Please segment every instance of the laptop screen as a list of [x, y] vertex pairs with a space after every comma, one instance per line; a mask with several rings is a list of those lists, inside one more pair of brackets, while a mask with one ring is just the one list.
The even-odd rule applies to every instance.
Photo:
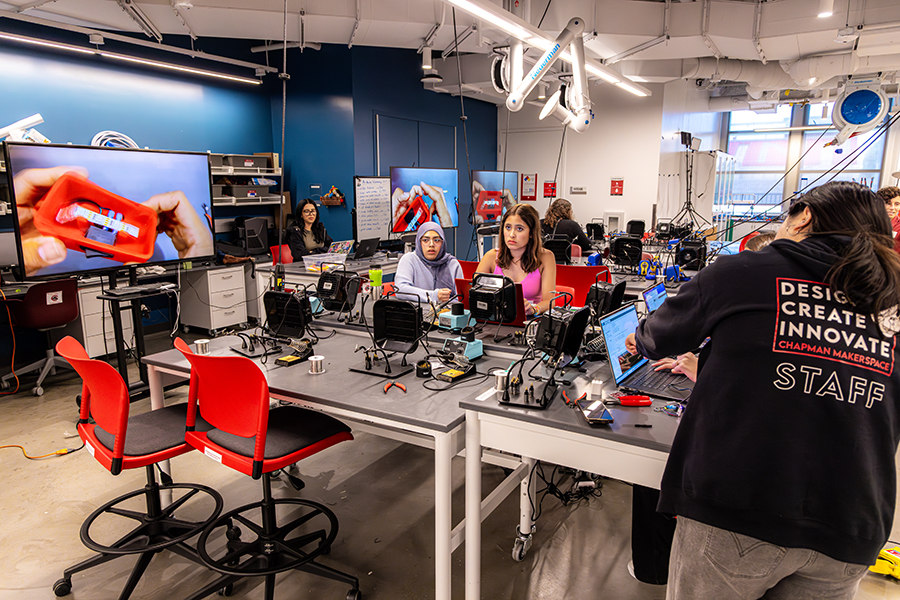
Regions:
[[331, 243], [327, 251], [329, 253], [348, 254], [353, 246], [354, 240], [349, 240], [345, 241], [336, 241]]
[[626, 348], [625, 341], [629, 334], [634, 333], [639, 323], [638, 315], [634, 303], [625, 306], [620, 309], [601, 318], [600, 325], [607, 349], [610, 364], [617, 386], [629, 375], [649, 360], [639, 354], [635, 355], [630, 354]]
[[649, 313], [651, 313], [658, 309], [667, 298], [667, 293], [664, 282], [661, 282], [656, 285], [642, 292], [643, 299]]

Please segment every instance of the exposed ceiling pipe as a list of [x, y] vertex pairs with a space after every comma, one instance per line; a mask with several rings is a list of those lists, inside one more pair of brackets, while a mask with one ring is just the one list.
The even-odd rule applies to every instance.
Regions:
[[717, 60], [713, 58], [683, 59], [682, 77], [687, 79], [716, 77], [721, 80], [747, 82], [749, 87], [756, 88], [760, 90], [771, 90], [800, 87], [778, 63], [769, 63], [765, 65], [758, 61], [749, 61], [726, 59]]
[[356, 10], [355, 21], [353, 29], [348, 43], [348, 48], [352, 48], [354, 40], [360, 25], [361, 21], [361, 6], [360, 4], [361, 0], [356, 0]]
[[[288, 49], [293, 48], [309, 49], [318, 51], [321, 50], [321, 43], [313, 42], [289, 42], [286, 46]], [[280, 50], [285, 48], [285, 44], [278, 42], [280, 43], [270, 44], [259, 46], [251, 47], [251, 52], [256, 53], [274, 50]]]

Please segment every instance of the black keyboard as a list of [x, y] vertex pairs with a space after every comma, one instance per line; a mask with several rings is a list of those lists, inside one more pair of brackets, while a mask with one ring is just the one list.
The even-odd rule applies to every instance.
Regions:
[[664, 390], [671, 385], [684, 381], [684, 375], [678, 374], [674, 374], [668, 371], [657, 371], [648, 369], [641, 375], [627, 383], [631, 387], [639, 387], [647, 389], [651, 389]]
[[168, 289], [176, 290], [175, 284], [167, 284], [160, 281], [155, 283], [151, 283], [139, 284], [131, 286], [118, 287], [113, 289], [106, 289], [104, 292], [105, 295], [112, 296], [142, 295], [156, 293]]

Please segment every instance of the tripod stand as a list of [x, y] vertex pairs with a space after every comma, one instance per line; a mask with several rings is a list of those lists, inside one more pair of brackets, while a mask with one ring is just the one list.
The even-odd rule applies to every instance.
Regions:
[[713, 226], [710, 222], [694, 209], [692, 198], [692, 184], [694, 165], [694, 155], [696, 151], [688, 145], [685, 150], [686, 190], [685, 202], [677, 214], [671, 220], [671, 224], [676, 225], [681, 221], [687, 225], [692, 234], [695, 222], [704, 224], [708, 227]]

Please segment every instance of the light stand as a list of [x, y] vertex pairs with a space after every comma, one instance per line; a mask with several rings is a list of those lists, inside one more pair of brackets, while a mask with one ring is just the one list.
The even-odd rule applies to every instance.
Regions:
[[696, 150], [694, 147], [694, 140], [699, 140], [699, 138], [693, 138], [688, 132], [681, 132], [681, 142], [685, 145], [686, 191], [685, 202], [678, 213], [670, 220], [673, 225], [681, 221], [687, 224], [689, 229], [692, 233], [694, 229], [694, 224], [700, 222], [705, 223], [707, 227], [711, 227], [711, 223], [695, 210], [692, 201], [692, 185], [694, 158], [694, 154]]

